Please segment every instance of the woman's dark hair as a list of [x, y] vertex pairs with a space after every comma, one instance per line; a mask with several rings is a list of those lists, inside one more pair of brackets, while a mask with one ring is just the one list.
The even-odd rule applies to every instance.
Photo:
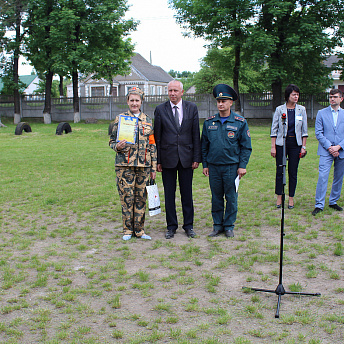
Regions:
[[300, 94], [300, 90], [297, 85], [292, 84], [290, 84], [286, 87], [285, 92], [285, 101], [288, 102], [290, 94], [294, 91]]

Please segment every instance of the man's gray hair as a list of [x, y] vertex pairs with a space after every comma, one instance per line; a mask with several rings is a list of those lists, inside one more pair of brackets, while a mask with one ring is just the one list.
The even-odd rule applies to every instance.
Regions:
[[168, 84], [167, 87], [169, 87], [171, 83], [179, 82], [177, 83], [179, 83], [182, 90], [183, 90], [183, 83], [181, 81], [177, 80], [173, 79], [175, 80], [171, 80]]

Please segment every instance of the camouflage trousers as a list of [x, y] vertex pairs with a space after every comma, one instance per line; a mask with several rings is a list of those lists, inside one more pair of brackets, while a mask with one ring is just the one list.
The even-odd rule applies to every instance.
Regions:
[[140, 237], [144, 234], [144, 227], [146, 204], [146, 196], [147, 198], [146, 187], [148, 184], [150, 173], [150, 167], [122, 167], [116, 166], [117, 187], [120, 197], [122, 208], [123, 230], [125, 234], [135, 234], [135, 236]]

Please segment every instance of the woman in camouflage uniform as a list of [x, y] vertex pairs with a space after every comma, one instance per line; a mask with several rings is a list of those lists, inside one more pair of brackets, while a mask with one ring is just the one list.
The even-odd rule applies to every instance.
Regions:
[[[117, 186], [121, 201], [122, 209], [123, 227], [124, 233], [123, 240], [129, 240], [134, 235], [139, 238], [146, 239], [152, 238], [144, 233], [144, 226], [146, 203], [146, 184], [147, 186], [150, 178], [155, 180], [157, 162], [156, 147], [153, 132], [152, 119], [140, 111], [144, 96], [142, 90], [137, 87], [133, 87], [128, 91], [127, 98], [127, 103], [130, 111], [116, 116], [112, 133], [110, 139], [109, 144], [112, 149], [116, 151], [115, 167], [117, 180]], [[138, 128], [135, 144], [130, 144], [125, 140], [117, 141], [117, 134], [119, 119], [119, 115], [134, 117], [138, 117]]]

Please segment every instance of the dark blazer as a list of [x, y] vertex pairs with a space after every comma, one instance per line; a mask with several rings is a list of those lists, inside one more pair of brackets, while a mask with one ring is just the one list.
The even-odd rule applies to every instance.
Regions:
[[188, 101], [182, 101], [183, 111], [183, 119], [179, 130], [177, 127], [169, 100], [166, 102], [156, 107], [154, 114], [154, 133], [157, 149], [157, 163], [162, 164], [162, 168], [175, 168], [180, 160], [183, 167], [187, 168], [191, 167], [193, 162], [201, 162], [201, 149], [200, 138], [199, 119], [197, 107], [195, 104]]

